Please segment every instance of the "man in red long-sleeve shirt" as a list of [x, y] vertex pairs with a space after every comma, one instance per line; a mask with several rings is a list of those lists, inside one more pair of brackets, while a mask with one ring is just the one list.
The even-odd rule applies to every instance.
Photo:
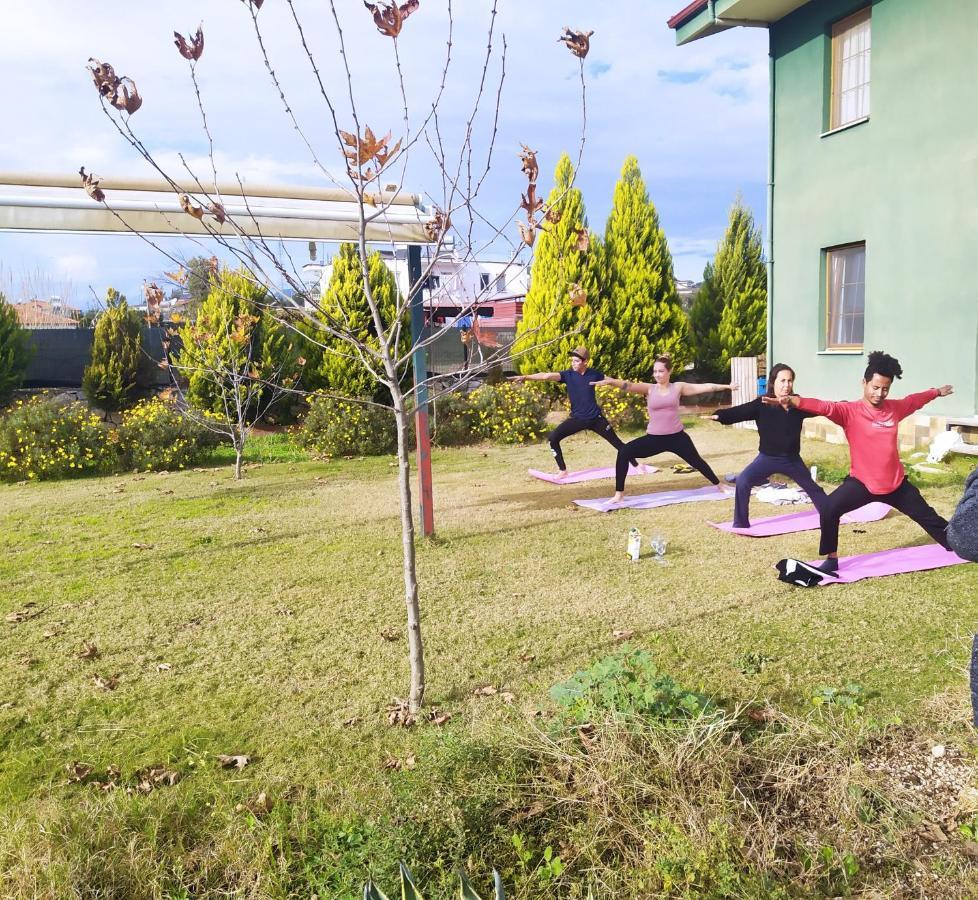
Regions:
[[856, 401], [831, 402], [792, 395], [784, 398], [762, 398], [765, 403], [779, 403], [824, 416], [842, 427], [850, 447], [850, 473], [839, 488], [829, 495], [820, 512], [821, 535], [819, 552], [827, 557], [819, 568], [829, 573], [837, 572], [839, 523], [843, 515], [872, 501], [885, 503], [902, 512], [918, 524], [938, 543], [947, 548], [947, 521], [928, 505], [917, 488], [908, 481], [898, 453], [898, 423], [936, 398], [949, 395], [953, 390], [951, 385], [934, 388], [896, 400], [887, 399], [893, 379], [902, 377], [902, 368], [896, 359], [880, 351], [870, 354], [863, 381], [863, 398]]

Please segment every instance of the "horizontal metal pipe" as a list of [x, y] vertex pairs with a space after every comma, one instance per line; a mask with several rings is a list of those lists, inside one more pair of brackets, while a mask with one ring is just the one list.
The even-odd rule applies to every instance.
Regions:
[[[256, 185], [231, 182], [219, 184], [214, 190], [205, 183], [204, 187], [210, 194], [306, 200], [322, 200], [340, 202], [356, 202], [356, 195], [351, 191], [335, 188], [310, 187], [291, 185]], [[0, 186], [81, 188], [79, 174], [65, 175], [61, 174], [0, 171]], [[102, 190], [143, 191], [173, 193], [173, 188], [164, 180], [107, 177], [99, 179]], [[422, 197], [417, 194], [383, 191], [379, 195], [382, 202], [402, 206], [422, 207]], [[192, 187], [187, 189], [188, 193], [199, 193], [198, 189]]]
[[[245, 205], [225, 205], [225, 212], [232, 218], [257, 219], [268, 218], [305, 219], [313, 221], [330, 221], [357, 222], [361, 219], [358, 210], [324, 210], [256, 205], [248, 209]], [[105, 206], [87, 198], [53, 197], [34, 197], [26, 195], [0, 195], [0, 206], [49, 209], [104, 210]], [[179, 203], [171, 201], [120, 200], [107, 204], [108, 208], [121, 212], [154, 212], [186, 215]], [[377, 222], [396, 224], [419, 224], [431, 219], [418, 211], [414, 215], [403, 212], [393, 213], [389, 212], [378, 217]], [[365, 214], [370, 218], [371, 210], [369, 206]]]

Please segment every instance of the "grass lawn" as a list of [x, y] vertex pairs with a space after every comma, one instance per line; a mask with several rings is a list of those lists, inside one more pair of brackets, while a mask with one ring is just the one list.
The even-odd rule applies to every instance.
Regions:
[[[781, 556], [815, 557], [817, 532], [756, 541], [711, 530], [703, 520], [730, 520], [733, 500], [600, 515], [571, 506], [572, 498], [610, 496], [611, 482], [556, 487], [528, 478], [526, 468], [552, 465], [545, 445], [437, 450], [433, 458], [437, 539], [420, 543], [419, 558], [429, 706], [452, 715], [451, 722], [408, 729], [388, 727], [385, 708], [408, 684], [396, 487], [391, 458], [310, 462], [272, 437], [254, 441], [245, 480], [235, 484], [228, 465], [200, 470], [0, 487], [0, 610], [5, 615], [35, 603], [33, 618], [0, 626], [0, 895], [54, 897], [351, 896], [371, 865], [389, 875], [399, 854], [430, 864], [444, 836], [479, 829], [452, 800], [453, 778], [472, 786], [507, 764], [491, 748], [552, 709], [548, 688], [619, 647], [612, 632], [623, 629], [681, 684], [727, 702], [763, 700], [795, 717], [808, 714], [815, 689], [854, 682], [877, 694], [864, 713], [878, 723], [898, 719], [925, 736], [956, 728], [963, 746], [967, 699], [965, 672], [978, 595], [978, 567], [965, 566], [809, 591], [781, 584], [770, 567]], [[756, 453], [756, 434], [697, 421], [693, 440], [718, 473], [737, 471]], [[134, 771], [160, 763], [183, 779], [145, 794], [69, 783], [65, 766], [119, 767], [122, 784], [135, 784]], [[880, 523], [842, 529], [841, 553], [867, 552], [928, 540], [910, 521], [895, 514]], [[625, 558], [626, 533], [631, 525], [668, 536], [668, 566]], [[570, 468], [610, 463], [606, 443], [580, 436], [565, 445]], [[631, 492], [701, 486], [703, 478], [664, 470], [628, 485]], [[965, 469], [962, 462], [943, 486], [924, 486], [926, 497], [945, 516], [954, 509]], [[846, 449], [813, 442], [802, 449], [806, 460], [841, 465]], [[517, 896], [575, 896], [566, 875]], [[219, 768], [216, 754], [247, 754], [252, 760], [243, 770]], [[475, 697], [472, 690], [487, 684], [512, 695]], [[94, 675], [119, 677], [115, 690], [97, 688]], [[493, 808], [489, 782], [474, 809]], [[86, 640], [99, 648], [97, 659], [79, 658]], [[519, 872], [518, 860], [496, 857], [496, 865]], [[754, 517], [779, 512], [754, 501]]]

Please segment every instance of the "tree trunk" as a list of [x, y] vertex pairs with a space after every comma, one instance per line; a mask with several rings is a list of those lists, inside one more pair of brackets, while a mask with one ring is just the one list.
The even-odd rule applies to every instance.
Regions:
[[236, 446], [235, 449], [236, 453], [236, 457], [234, 471], [234, 476], [235, 480], [242, 480], [242, 468], [243, 448]]
[[425, 691], [425, 672], [416, 563], [415, 541], [407, 434], [408, 430], [408, 418], [400, 391], [395, 392], [399, 395], [394, 397], [394, 409], [397, 433], [398, 473], [403, 559], [403, 574], [407, 614], [410, 674], [409, 711], [415, 713], [421, 708]]

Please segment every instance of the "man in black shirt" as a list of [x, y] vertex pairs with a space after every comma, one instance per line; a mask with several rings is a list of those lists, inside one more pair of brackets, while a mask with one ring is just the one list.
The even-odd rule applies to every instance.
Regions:
[[[602, 412], [595, 395], [594, 383], [605, 379], [604, 373], [588, 367], [589, 352], [581, 345], [570, 352], [571, 368], [558, 372], [511, 376], [509, 380], [518, 383], [529, 381], [548, 381], [565, 383], [570, 404], [570, 415], [548, 435], [548, 440], [559, 470], [558, 479], [568, 475], [560, 444], [563, 439], [584, 430], [590, 430], [607, 440], [617, 450], [624, 448], [624, 442], [619, 438]], [[632, 459], [631, 464], [638, 467], [638, 462]]]

